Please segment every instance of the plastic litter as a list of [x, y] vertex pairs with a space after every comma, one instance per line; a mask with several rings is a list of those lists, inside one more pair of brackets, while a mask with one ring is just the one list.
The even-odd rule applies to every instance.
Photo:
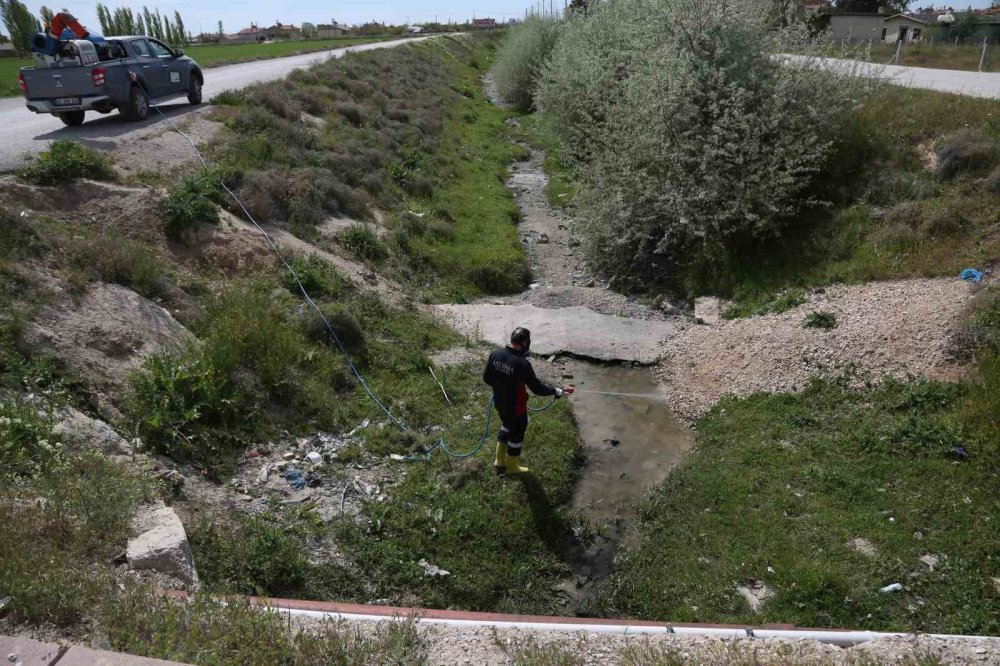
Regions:
[[305, 478], [301, 472], [295, 468], [287, 469], [282, 476], [294, 490], [301, 490], [306, 486], [306, 482]]
[[427, 562], [426, 559], [421, 559], [417, 564], [422, 568], [427, 576], [432, 577], [438, 576], [443, 577], [451, 575], [450, 572]]
[[974, 283], [978, 283], [982, 280], [983, 274], [979, 271], [975, 269], [971, 268], [967, 268], [960, 273], [960, 278], [966, 281], [970, 281]]
[[968, 460], [970, 457], [970, 455], [962, 445], [958, 445], [953, 448], [951, 452], [957, 460]]
[[350, 431], [347, 435], [348, 438], [351, 437], [359, 431], [368, 427], [370, 423], [370, 419], [365, 419], [359, 426]]
[[314, 465], [322, 463], [323, 459], [321, 453], [314, 451], [307, 453], [306, 458], [307, 460]]
[[903, 586], [899, 583], [894, 583], [881, 588], [879, 591], [884, 594], [898, 592], [903, 590]]

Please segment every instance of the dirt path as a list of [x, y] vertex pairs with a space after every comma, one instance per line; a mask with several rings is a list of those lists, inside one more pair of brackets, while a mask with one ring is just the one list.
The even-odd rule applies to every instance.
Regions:
[[519, 233], [527, 252], [534, 280], [529, 290], [514, 296], [469, 304], [435, 306], [450, 324], [466, 335], [501, 345], [506, 343], [513, 328], [522, 325], [534, 331], [533, 350], [543, 355], [564, 353], [602, 361], [632, 361], [644, 364], [654, 363], [660, 355], [663, 341], [676, 333], [684, 318], [666, 314], [608, 289], [606, 285], [591, 276], [573, 233], [573, 219], [550, 205], [545, 191], [548, 180], [543, 168], [544, 153], [532, 150], [530, 159], [512, 166], [508, 184], [522, 213]]

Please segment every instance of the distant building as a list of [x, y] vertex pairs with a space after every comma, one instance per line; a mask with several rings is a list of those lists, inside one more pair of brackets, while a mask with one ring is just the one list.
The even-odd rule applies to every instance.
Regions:
[[316, 26], [317, 30], [317, 37], [325, 39], [344, 36], [348, 32], [348, 27], [344, 25], [335, 22], [332, 24], [319, 24]]
[[424, 27], [412, 25], [405, 28], [405, 32], [408, 34], [419, 34], [424, 32]]
[[914, 15], [898, 14], [889, 16], [879, 13], [831, 13], [829, 17], [830, 36], [833, 40], [855, 43], [873, 41], [894, 43], [898, 41], [908, 42], [921, 41], [927, 37], [927, 31], [935, 25], [926, 19]]
[[485, 18], [481, 19], [473, 19], [473, 28], [479, 30], [489, 30], [496, 29], [497, 25], [496, 20], [492, 18]]
[[240, 42], [255, 42], [264, 41], [266, 38], [264, 31], [260, 28], [256, 26], [251, 26], [251, 27], [243, 29], [233, 35], [234, 40]]
[[287, 39], [298, 39], [302, 37], [301, 29], [293, 25], [282, 24], [279, 22], [274, 25], [265, 29], [265, 34], [268, 40]]
[[0, 44], [0, 57], [7, 56], [13, 56], [17, 55], [16, 51], [12, 43], [7, 41]]

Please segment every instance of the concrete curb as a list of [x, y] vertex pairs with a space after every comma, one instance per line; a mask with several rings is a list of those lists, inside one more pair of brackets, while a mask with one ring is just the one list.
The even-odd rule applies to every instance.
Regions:
[[178, 662], [166, 661], [113, 652], [96, 650], [79, 646], [68, 646], [36, 641], [32, 639], [4, 636], [0, 636], [0, 656], [13, 666], [88, 666], [185, 666]]

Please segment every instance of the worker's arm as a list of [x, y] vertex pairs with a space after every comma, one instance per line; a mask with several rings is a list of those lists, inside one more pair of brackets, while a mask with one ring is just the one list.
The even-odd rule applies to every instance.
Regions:
[[537, 377], [530, 362], [526, 362], [526, 371], [525, 384], [535, 395], [542, 396], [561, 395], [562, 390], [547, 385], [540, 381]]

